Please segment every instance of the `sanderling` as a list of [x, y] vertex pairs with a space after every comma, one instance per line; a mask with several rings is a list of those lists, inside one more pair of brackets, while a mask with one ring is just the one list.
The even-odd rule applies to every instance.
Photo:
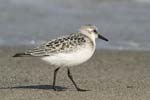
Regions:
[[56, 90], [57, 90], [55, 86], [56, 79], [56, 75], [60, 67], [67, 67], [68, 72], [68, 76], [77, 90], [80, 91], [87, 91], [84, 89], [80, 89], [76, 84], [70, 72], [70, 71], [69, 67], [78, 65], [90, 59], [93, 54], [95, 50], [96, 45], [95, 40], [97, 38], [99, 38], [103, 40], [108, 41], [108, 39], [107, 39], [98, 33], [98, 30], [96, 26], [92, 25], [84, 25], [86, 26], [81, 26], [81, 27], [78, 32], [74, 33], [64, 36], [60, 37], [56, 39], [53, 39], [37, 47], [27, 51], [27, 52], [22, 53], [18, 53], [13, 56], [14, 57], [26, 57], [24, 56], [31, 57], [39, 57], [43, 60], [51, 64], [52, 65], [59, 66], [54, 70], [53, 85], [53, 89]]

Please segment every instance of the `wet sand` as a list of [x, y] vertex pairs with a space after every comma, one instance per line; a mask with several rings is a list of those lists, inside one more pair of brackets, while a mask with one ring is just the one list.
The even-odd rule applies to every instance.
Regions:
[[80, 87], [85, 89], [89, 89], [91, 91], [83, 92], [77, 92], [69, 79], [68, 80], [66, 68], [61, 69], [58, 74], [57, 81], [57, 88], [64, 90], [57, 92], [52, 90], [52, 86], [53, 72], [56, 66], [52, 66], [34, 57], [32, 58], [12, 58], [13, 55], [18, 52], [21, 52], [31, 47], [23, 47], [0, 47], [0, 100], [67, 100], [65, 99], [72, 100], [149, 100], [150, 98], [150, 52], [144, 51], [126, 51], [104, 50], [97, 50], [92, 58], [87, 62], [79, 66], [73, 67], [72, 66], [71, 71], [76, 82]]

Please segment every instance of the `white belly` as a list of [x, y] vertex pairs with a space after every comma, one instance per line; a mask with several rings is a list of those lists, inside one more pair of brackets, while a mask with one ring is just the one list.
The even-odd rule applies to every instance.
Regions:
[[95, 50], [96, 49], [90, 48], [83, 48], [75, 52], [69, 53], [62, 53], [56, 54], [52, 56], [43, 57], [42, 60], [43, 60], [53, 65], [59, 66], [62, 67], [60, 66], [68, 67], [78, 65], [86, 61], [90, 58], [91, 58], [91, 57], [93, 54]]

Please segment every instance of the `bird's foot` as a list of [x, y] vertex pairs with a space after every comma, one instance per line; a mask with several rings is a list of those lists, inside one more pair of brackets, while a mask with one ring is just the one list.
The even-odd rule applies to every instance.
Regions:
[[77, 91], [85, 92], [86, 91], [91, 91], [89, 90], [77, 88]]

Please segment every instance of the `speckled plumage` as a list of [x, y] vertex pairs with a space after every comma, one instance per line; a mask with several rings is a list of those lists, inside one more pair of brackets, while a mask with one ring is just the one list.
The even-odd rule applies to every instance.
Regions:
[[86, 35], [79, 33], [73, 33], [62, 37], [60, 37], [56, 39], [51, 40], [33, 49], [26, 52], [25, 53], [25, 54], [33, 56], [48, 56], [53, 55], [57, 53], [65, 53], [74, 52], [82, 47], [83, 49], [84, 47], [84, 46], [88, 44], [88, 45], [92, 47], [93, 45], [94, 47], [94, 45], [90, 38], [89, 39]]

